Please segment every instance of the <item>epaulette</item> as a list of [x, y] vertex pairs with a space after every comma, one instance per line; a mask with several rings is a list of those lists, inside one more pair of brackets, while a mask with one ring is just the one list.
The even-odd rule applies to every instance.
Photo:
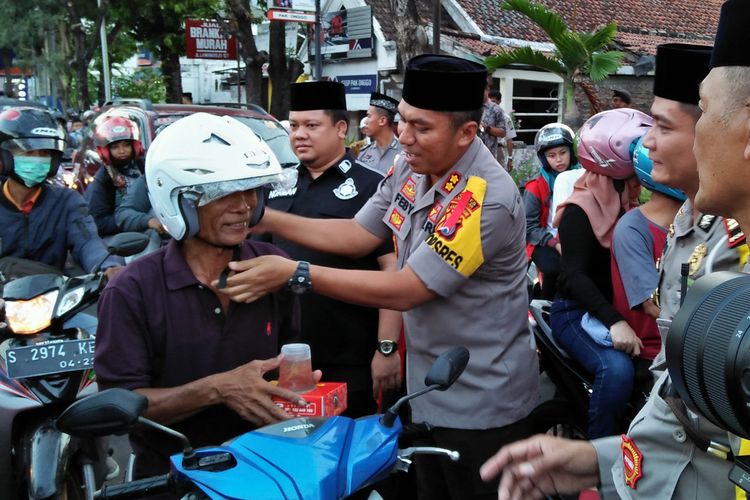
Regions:
[[697, 224], [699, 228], [706, 232], [710, 232], [709, 231], [715, 222], [717, 218], [715, 215], [706, 214], [702, 215]]
[[746, 238], [744, 234], [737, 221], [733, 219], [729, 218], [725, 218], [724, 221], [725, 230], [727, 234], [728, 238], [728, 243], [729, 248], [734, 248], [746, 242]]

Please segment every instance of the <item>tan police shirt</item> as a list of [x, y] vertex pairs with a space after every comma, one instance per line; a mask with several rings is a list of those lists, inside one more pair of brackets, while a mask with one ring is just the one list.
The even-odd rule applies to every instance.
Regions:
[[381, 184], [379, 190], [357, 214], [356, 219], [365, 229], [381, 238], [394, 237], [399, 267], [409, 266], [425, 285], [437, 294], [437, 298], [404, 313], [407, 348], [407, 382], [410, 392], [424, 387], [424, 377], [437, 355], [454, 346], [464, 346], [470, 350], [471, 358], [465, 372], [448, 391], [430, 393], [411, 402], [414, 422], [428, 422], [435, 426], [463, 429], [485, 429], [505, 426], [528, 415], [537, 402], [538, 366], [533, 340], [527, 324], [525, 217], [520, 195], [513, 181], [476, 137], [465, 154], [432, 186], [429, 177], [412, 171], [402, 158], [397, 161], [393, 171]]

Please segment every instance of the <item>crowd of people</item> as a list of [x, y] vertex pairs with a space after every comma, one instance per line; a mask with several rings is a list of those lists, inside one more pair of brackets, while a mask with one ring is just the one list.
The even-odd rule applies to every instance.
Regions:
[[[417, 497], [424, 499], [539, 498], [591, 488], [624, 498], [727, 498], [736, 494], [727, 474], [731, 461], [717, 457], [712, 446], [740, 453], [740, 441], [684, 407], [665, 369], [664, 338], [688, 288], [710, 268], [714, 270], [742, 270], [750, 253], [740, 227], [750, 222], [746, 201], [750, 96], [750, 60], [743, 49], [750, 6], [743, 0], [725, 2], [714, 47], [670, 43], [658, 46], [651, 115], [630, 108], [631, 94], [617, 89], [611, 109], [590, 117], [577, 132], [563, 123], [550, 123], [538, 131], [533, 146], [542, 167], [520, 192], [511, 177], [514, 128], [481, 64], [445, 55], [416, 55], [406, 66], [401, 100], [373, 92], [361, 130], [370, 142], [356, 151], [347, 149], [348, 119], [344, 85], [326, 81], [292, 84], [288, 139], [300, 164], [285, 172], [266, 143], [235, 119], [197, 112], [162, 129], [145, 152], [132, 121], [114, 116], [97, 125], [94, 137], [103, 164], [83, 198], [76, 191], [44, 182], [57, 172], [67, 133], [48, 111], [16, 107], [0, 113], [0, 156], [4, 184], [0, 198], [0, 271], [28, 272], [63, 271], [69, 252], [85, 272], [103, 261], [109, 281], [99, 300], [95, 366], [99, 388], [120, 387], [143, 393], [149, 402], [146, 416], [183, 432], [197, 446], [216, 444], [263, 425], [290, 418], [271, 398], [304, 404], [299, 395], [271, 383], [282, 344], [299, 341], [311, 345], [315, 380], [347, 382], [347, 417], [374, 414], [405, 391], [419, 389], [433, 360], [450, 346], [464, 345], [472, 354], [466, 370], [449, 392], [433, 392], [411, 402], [410, 420], [431, 428], [422, 443], [460, 451], [459, 463], [426, 454], [415, 459]], [[532, 265], [540, 272], [542, 297], [551, 301], [550, 323], [555, 340], [592, 378], [586, 441], [531, 435], [540, 379], [537, 354], [528, 323], [527, 269]], [[138, 478], [165, 472], [175, 444], [145, 430], [131, 435]], [[107, 255], [105, 239], [122, 230], [150, 231], [155, 240], [148, 252], [127, 264]], [[623, 411], [635, 392], [651, 394], [637, 417], [624, 428]], [[72, 126], [74, 140], [83, 123]]]

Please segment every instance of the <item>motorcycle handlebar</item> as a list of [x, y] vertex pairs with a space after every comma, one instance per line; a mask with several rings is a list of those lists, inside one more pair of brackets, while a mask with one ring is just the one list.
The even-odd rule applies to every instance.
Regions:
[[117, 500], [136, 499], [155, 494], [173, 492], [175, 488], [175, 483], [173, 477], [169, 474], [146, 478], [124, 483], [105, 486], [93, 497], [98, 500]]

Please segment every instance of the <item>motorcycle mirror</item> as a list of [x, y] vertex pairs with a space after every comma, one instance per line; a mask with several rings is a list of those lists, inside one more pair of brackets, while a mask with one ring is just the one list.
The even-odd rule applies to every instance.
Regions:
[[80, 437], [91, 436], [119, 435], [127, 433], [138, 421], [139, 417], [144, 413], [148, 404], [148, 399], [139, 393], [119, 388], [112, 388], [92, 395], [71, 404], [56, 420], [56, 427], [61, 431], [71, 435]]
[[125, 257], [134, 255], [144, 250], [149, 242], [149, 237], [143, 233], [133, 232], [125, 232], [114, 235], [108, 244], [107, 250], [109, 254], [121, 256]]
[[438, 390], [443, 391], [449, 388], [463, 372], [468, 363], [470, 357], [470, 353], [465, 347], [457, 346], [443, 353], [437, 357], [427, 374], [425, 378], [425, 388], [414, 393], [405, 395], [386, 411], [379, 421], [384, 427], [391, 427], [394, 423], [398, 415], [398, 411], [401, 405], [407, 401], [415, 398], [433, 390]]
[[459, 346], [446, 351], [437, 358], [431, 367], [425, 378], [425, 386], [439, 386], [435, 388], [440, 391], [444, 391], [452, 385], [463, 372], [467, 365], [470, 357], [469, 351], [464, 347]]

